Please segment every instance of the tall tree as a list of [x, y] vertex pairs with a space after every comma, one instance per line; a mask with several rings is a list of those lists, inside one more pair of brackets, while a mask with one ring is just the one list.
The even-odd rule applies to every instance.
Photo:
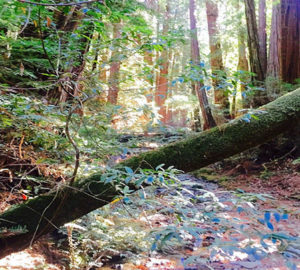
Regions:
[[258, 26], [258, 32], [259, 42], [260, 56], [262, 67], [264, 74], [266, 74], [267, 66], [267, 43], [266, 24], [266, 0], [260, 0], [259, 3], [259, 7]]
[[153, 98], [153, 94], [152, 91], [154, 74], [153, 67], [153, 55], [152, 51], [148, 50], [147, 49], [144, 53], [144, 61], [147, 66], [147, 74], [146, 81], [149, 83], [150, 87], [147, 91], [146, 96], [147, 101], [148, 103], [152, 102]]
[[[259, 38], [257, 24], [256, 20], [255, 3], [253, 0], [245, 0], [245, 10], [247, 26], [248, 38], [249, 59], [250, 63], [251, 71], [257, 75], [252, 76], [252, 80], [255, 85], [260, 85], [264, 83], [265, 78], [264, 65], [261, 58], [262, 55], [259, 43]], [[252, 106], [257, 107], [266, 103], [266, 98], [265, 92], [261, 91], [256, 91], [251, 101]]]
[[280, 49], [280, 71], [282, 81], [293, 83], [295, 79], [300, 77], [300, 0], [281, 0], [280, 33], [280, 42], [281, 40]]
[[211, 0], [206, 0], [206, 10], [208, 29], [209, 36], [210, 56], [210, 61], [213, 78], [212, 80], [214, 89], [214, 100], [215, 104], [220, 104], [220, 108], [224, 111], [224, 115], [227, 119], [229, 115], [229, 102], [228, 97], [223, 90], [218, 87], [220, 83], [218, 78], [224, 70], [222, 55], [221, 45], [218, 27], [217, 24], [218, 16], [219, 12], [217, 3]]
[[159, 114], [161, 117], [161, 122], [166, 124], [168, 122], [168, 118], [167, 109], [165, 102], [167, 98], [168, 92], [168, 81], [169, 59], [169, 51], [166, 40], [166, 37], [169, 30], [169, 25], [170, 7], [169, 2], [168, 0], [165, 9], [165, 17], [163, 22], [162, 39], [163, 40], [165, 41], [165, 45], [163, 51], [161, 52], [158, 60], [159, 64], [159, 71], [157, 75], [156, 82], [155, 103], [159, 108]]
[[280, 79], [286, 82], [294, 83], [295, 79], [300, 78], [300, 5], [300, 1], [296, 0], [283, 0], [279, 3], [275, 0], [274, 0], [272, 14], [272, 20], [270, 40], [270, 46], [268, 64], [268, 76]]
[[109, 87], [107, 101], [111, 103], [112, 104], [117, 104], [119, 89], [119, 84], [120, 66], [121, 64], [119, 59], [118, 40], [120, 37], [120, 24], [116, 22], [113, 26], [113, 48], [111, 56], [110, 72], [108, 81], [109, 85]]
[[245, 10], [247, 25], [248, 37], [249, 57], [251, 69], [251, 71], [255, 73], [257, 77], [255, 78], [260, 81], [264, 81], [265, 77], [265, 75], [263, 69], [263, 65], [261, 60], [261, 56], [259, 42], [258, 32], [256, 19], [255, 6], [255, 2], [252, 0], [245, 0]]
[[[201, 80], [196, 80], [193, 85], [198, 98], [203, 120], [203, 130], [205, 130], [216, 126], [216, 123], [212, 115], [211, 109], [209, 105], [207, 96]], [[196, 22], [195, 11], [196, 7], [195, 4], [195, 0], [190, 0], [189, 3], [190, 20], [191, 40], [191, 51], [192, 67], [197, 71], [201, 72], [200, 68], [200, 55], [198, 38], [197, 33]]]
[[280, 93], [280, 60], [279, 56], [280, 50], [280, 4], [277, 0], [273, 0], [271, 27], [269, 42], [269, 52], [267, 66], [266, 88], [268, 96], [271, 100], [277, 98]]
[[[239, 21], [238, 19], [238, 61], [237, 70], [241, 72], [242, 80], [247, 78], [245, 77], [248, 76], [245, 72], [249, 71], [249, 65], [246, 50], [246, 32], [240, 12], [240, 4], [239, 6], [240, 1], [237, 1], [236, 9], [237, 9]], [[234, 97], [232, 103], [232, 108], [231, 112], [232, 118], [235, 118], [239, 109], [241, 109], [247, 106], [247, 104], [245, 98], [244, 99], [245, 84], [242, 83], [239, 89], [241, 93], [242, 102], [236, 102], [236, 94]]]
[[279, 35], [280, 37], [280, 4], [277, 0], [273, 0], [271, 28], [269, 47], [269, 53], [267, 69], [267, 76], [269, 76], [275, 78], [279, 78], [280, 72], [279, 50], [280, 43]]

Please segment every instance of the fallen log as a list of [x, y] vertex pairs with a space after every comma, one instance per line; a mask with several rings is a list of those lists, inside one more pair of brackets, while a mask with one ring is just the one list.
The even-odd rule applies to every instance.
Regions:
[[[154, 167], [164, 163], [166, 167], [173, 166], [187, 172], [195, 170], [261, 144], [300, 124], [300, 88], [260, 108], [253, 113], [254, 117], [250, 120], [244, 117], [239, 118], [227, 124], [211, 129], [189, 138], [131, 158], [121, 163], [118, 167], [127, 166], [133, 169]], [[39, 196], [25, 203], [14, 206], [0, 215], [0, 258], [28, 247], [37, 239], [43, 235], [52, 231], [62, 225], [88, 213], [111, 202], [118, 193], [113, 185], [100, 182], [101, 174], [95, 174], [86, 179], [78, 181], [72, 187], [62, 186], [48, 194]]]

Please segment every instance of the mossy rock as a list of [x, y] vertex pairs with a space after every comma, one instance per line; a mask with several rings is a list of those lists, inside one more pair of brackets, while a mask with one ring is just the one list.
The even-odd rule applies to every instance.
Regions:
[[221, 184], [221, 183], [226, 181], [229, 180], [228, 176], [225, 176], [216, 172], [213, 168], [206, 167], [192, 172], [190, 174], [198, 178], [201, 178], [207, 181], [216, 183]]

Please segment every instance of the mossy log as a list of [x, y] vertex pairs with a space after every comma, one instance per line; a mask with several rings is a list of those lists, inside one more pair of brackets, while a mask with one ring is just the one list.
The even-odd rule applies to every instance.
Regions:
[[[139, 167], [154, 167], [163, 163], [167, 167], [171, 165], [187, 172], [195, 170], [263, 143], [300, 124], [300, 88], [260, 108], [254, 112], [255, 117], [248, 122], [240, 118], [231, 122], [204, 132], [189, 138], [131, 158], [118, 165], [131, 167], [133, 170]], [[88, 178], [77, 181], [73, 187], [62, 186], [48, 194], [39, 196], [25, 203], [11, 207], [9, 210], [0, 215], [0, 258], [9, 254], [24, 249], [41, 236], [68, 222], [69, 222], [111, 202], [118, 193], [112, 185], [100, 183], [101, 174], [96, 174]]]

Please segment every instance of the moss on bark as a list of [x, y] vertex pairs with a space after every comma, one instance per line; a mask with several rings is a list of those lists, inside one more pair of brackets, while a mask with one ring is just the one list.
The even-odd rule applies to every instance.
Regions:
[[[241, 118], [235, 120], [228, 124], [203, 132], [198, 135], [179, 142], [174, 143], [156, 150], [133, 157], [121, 163], [118, 167], [127, 166], [133, 169], [154, 167], [160, 164], [164, 163], [166, 167], [173, 166], [186, 172], [195, 170], [263, 143], [299, 124], [300, 118], [300, 88], [262, 107], [253, 114], [259, 118], [257, 120], [253, 119], [248, 123]], [[0, 258], [12, 253], [24, 249], [41, 236], [68, 222], [80, 217], [112, 201], [118, 193], [113, 186], [100, 183], [101, 174], [96, 174], [88, 178], [79, 181], [72, 187], [63, 186], [46, 195], [42, 195], [23, 204], [15, 206], [0, 215]], [[17, 226], [25, 227], [28, 232], [20, 233], [13, 233], [11, 229]]]
[[211, 129], [191, 138], [166, 146], [154, 151], [145, 153], [127, 160], [121, 166], [128, 166], [135, 170], [138, 166], [147, 167], [154, 167], [163, 163], [167, 166], [174, 166], [185, 171], [192, 171], [208, 165], [217, 161], [241, 152], [247, 149], [254, 147], [267, 141], [295, 126], [299, 124], [300, 112], [300, 88], [260, 108], [253, 113], [258, 119], [256, 121], [253, 117], [249, 123], [243, 120], [243, 116], [227, 124]]

